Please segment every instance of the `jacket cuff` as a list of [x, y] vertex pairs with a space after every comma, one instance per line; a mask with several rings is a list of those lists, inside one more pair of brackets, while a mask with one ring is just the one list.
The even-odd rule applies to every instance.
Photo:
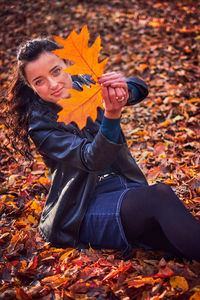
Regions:
[[142, 80], [136, 77], [131, 77], [126, 79], [127, 85], [128, 85], [129, 97], [128, 101], [126, 105], [128, 106], [130, 105], [134, 105], [142, 101], [148, 95], [148, 91], [146, 83]]

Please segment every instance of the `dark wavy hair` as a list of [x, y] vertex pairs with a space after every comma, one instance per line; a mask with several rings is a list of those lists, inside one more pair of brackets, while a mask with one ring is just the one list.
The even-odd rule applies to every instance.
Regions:
[[17, 55], [17, 64], [14, 70], [13, 74], [13, 78], [8, 90], [8, 96], [6, 100], [6, 108], [4, 112], [5, 118], [4, 122], [6, 127], [7, 127], [9, 139], [13, 147], [23, 155], [29, 159], [33, 158], [31, 153], [29, 137], [28, 136], [28, 124], [30, 112], [33, 103], [38, 100], [39, 96], [30, 88], [26, 79], [25, 72], [25, 67], [28, 63], [33, 61], [37, 59], [42, 53], [46, 52], [50, 52], [61, 47], [53, 41], [46, 39], [42, 39], [38, 38], [36, 39], [30, 40], [20, 46]]

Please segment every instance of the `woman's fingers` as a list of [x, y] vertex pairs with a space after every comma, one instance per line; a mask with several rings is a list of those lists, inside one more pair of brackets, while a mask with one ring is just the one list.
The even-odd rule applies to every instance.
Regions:
[[124, 89], [122, 88], [115, 88], [116, 98], [118, 99], [125, 98], [126, 94]]
[[123, 105], [122, 104], [124, 105], [124, 100], [125, 102], [126, 98], [125, 92], [123, 88], [115, 88], [116, 96], [115, 102], [116, 100], [119, 104]]
[[124, 103], [123, 104], [124, 106], [127, 102], [129, 96], [128, 94], [128, 90], [125, 88], [115, 88], [116, 96], [116, 97], [119, 103], [120, 101]]
[[111, 73], [103, 74], [101, 78], [97, 81], [101, 84], [102, 88], [103, 104], [105, 111], [105, 116], [113, 118], [117, 118], [120, 117], [122, 108], [127, 102], [128, 98], [128, 88], [125, 77], [120, 73], [112, 72]]
[[115, 90], [115, 89], [108, 87], [102, 86], [102, 90], [103, 102], [104, 108], [107, 107], [105, 108], [111, 109], [114, 101], [116, 97]]
[[108, 92], [109, 98], [111, 103], [115, 103], [116, 99], [116, 93], [114, 88], [110, 87], [108, 87]]
[[[104, 115], [108, 118], [119, 118], [121, 115], [121, 110], [123, 106], [122, 102], [121, 101], [120, 103], [121, 99], [120, 97], [120, 101], [118, 101], [118, 96], [117, 98], [116, 90], [111, 87], [106, 87], [102, 86], [102, 90], [103, 100], [102, 102], [105, 110]], [[121, 96], [123, 94], [121, 93], [120, 93]], [[119, 94], [119, 90], [117, 93]]]
[[122, 82], [112, 82], [111, 81], [110, 86], [114, 88], [120, 87], [123, 88], [127, 88], [127, 83], [125, 82], [120, 81]]
[[104, 109], [105, 107], [108, 109], [117, 109], [121, 108], [126, 104], [127, 100], [127, 98], [125, 90], [122, 88], [118, 88], [106, 87], [102, 86], [102, 91], [103, 101]]
[[101, 77], [100, 79], [99, 77], [99, 81], [102, 81], [115, 77], [115, 78], [119, 76], [120, 75], [122, 74], [120, 73], [114, 72], [110, 72], [108, 73], [104, 73]]
[[105, 105], [109, 103], [107, 102], [111, 101], [109, 100], [108, 91], [107, 87], [102, 86], [102, 90], [103, 104], [103, 105], [105, 109]]
[[111, 72], [112, 73], [108, 73], [101, 75], [103, 76], [99, 79], [98, 83], [104, 85], [104, 86], [108, 86], [113, 84], [115, 83], [122, 84], [126, 84], [126, 81], [124, 77], [121, 73]]

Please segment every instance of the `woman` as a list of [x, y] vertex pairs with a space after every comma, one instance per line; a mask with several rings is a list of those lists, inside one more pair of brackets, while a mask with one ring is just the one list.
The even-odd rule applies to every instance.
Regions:
[[10, 103], [13, 112], [12, 116], [13, 120], [17, 118], [18, 128], [13, 128], [16, 139], [20, 134], [26, 148], [28, 144], [27, 134], [31, 137], [52, 175], [52, 183], [40, 221], [39, 231], [44, 239], [57, 247], [76, 247], [81, 248], [88, 247], [121, 249], [125, 252], [135, 245], [143, 244], [154, 249], [161, 249], [178, 256], [182, 256], [200, 261], [200, 223], [194, 218], [180, 201], [169, 186], [161, 183], [149, 186], [143, 174], [129, 152], [124, 136], [120, 127], [121, 109], [126, 105], [133, 105], [144, 99], [148, 93], [145, 83], [136, 77], [125, 79], [121, 74], [113, 73], [104, 74], [98, 81], [102, 86], [102, 91], [104, 110], [98, 107], [98, 114], [95, 123], [88, 117], [86, 126], [80, 131], [75, 122], [68, 124], [57, 122], [57, 113], [62, 109], [57, 103], [59, 99], [71, 97], [67, 89], [74, 88], [81, 91], [84, 84], [90, 85], [92, 81], [88, 75], [71, 76], [62, 70], [69, 64], [50, 52], [59, 46], [48, 39], [37, 39], [25, 43], [19, 50], [17, 75], [10, 92]]

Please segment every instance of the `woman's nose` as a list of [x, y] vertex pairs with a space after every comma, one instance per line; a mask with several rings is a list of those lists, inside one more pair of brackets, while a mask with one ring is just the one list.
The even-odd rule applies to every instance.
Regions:
[[51, 78], [49, 78], [49, 84], [51, 89], [56, 89], [58, 85], [57, 81], [55, 79]]

